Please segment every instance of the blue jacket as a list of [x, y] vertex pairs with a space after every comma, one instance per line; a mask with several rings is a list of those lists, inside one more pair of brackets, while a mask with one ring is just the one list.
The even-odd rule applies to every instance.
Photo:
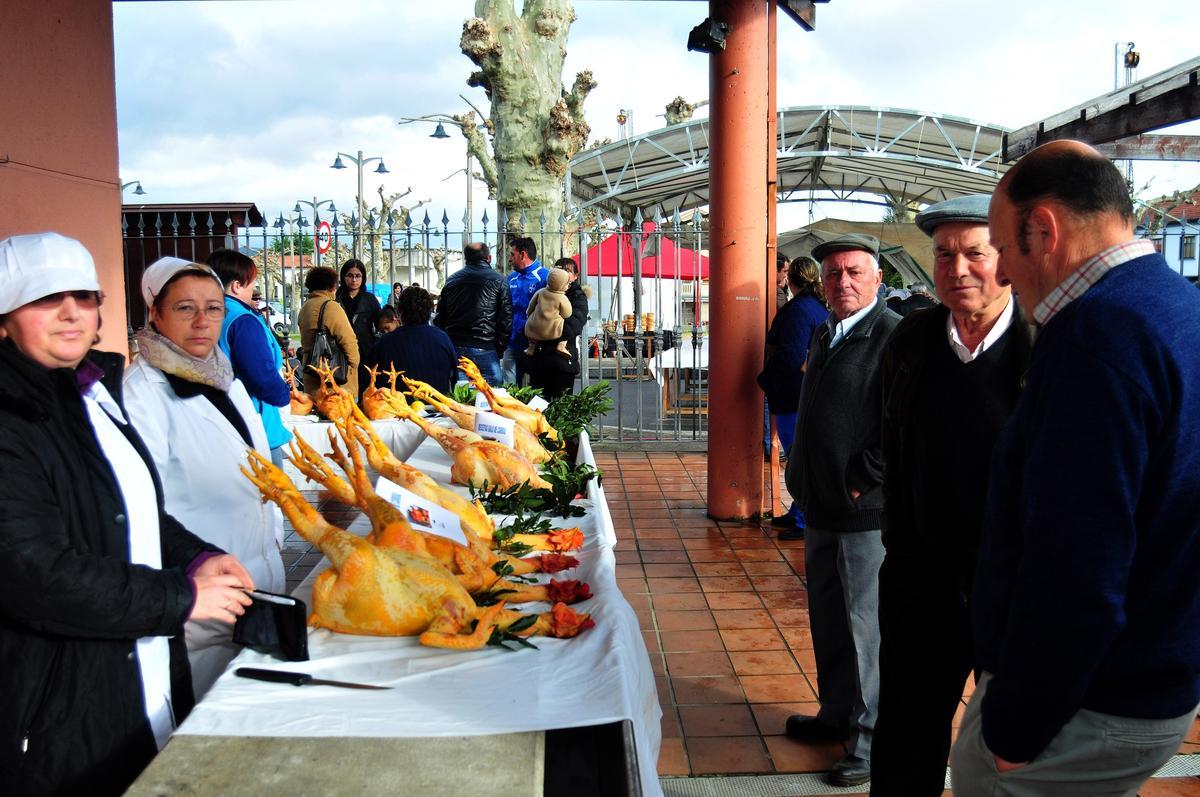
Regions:
[[767, 334], [766, 343], [775, 349], [756, 380], [766, 395], [772, 414], [785, 415], [796, 412], [804, 376], [802, 370], [808, 354], [809, 344], [817, 328], [826, 321], [829, 312], [818, 299], [810, 295], [795, 296], [779, 308]]
[[523, 271], [514, 269], [507, 277], [513, 309], [513, 321], [509, 347], [521, 352], [530, 345], [524, 334], [528, 306], [534, 294], [548, 283], [548, 270], [540, 264], [540, 260], [535, 260]]
[[991, 752], [1010, 761], [1028, 761], [1038, 754], [1080, 708], [1123, 717], [1162, 719], [1183, 715], [1200, 703], [1200, 418], [1200, 294], [1154, 254], [1119, 265], [1042, 327], [1035, 343], [1023, 393], [994, 450], [973, 598], [973, 621], [978, 665], [994, 674], [982, 704], [983, 736]]
[[278, 407], [289, 405], [290, 389], [280, 374], [283, 362], [281, 349], [261, 315], [235, 297], [225, 295], [226, 311], [218, 345], [230, 358], [235, 376], [242, 381], [263, 421], [269, 447], [276, 448], [287, 443], [292, 436], [282, 423]]

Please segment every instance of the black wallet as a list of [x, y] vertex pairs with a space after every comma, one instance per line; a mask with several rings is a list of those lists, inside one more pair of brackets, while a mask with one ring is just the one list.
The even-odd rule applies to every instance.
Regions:
[[307, 644], [307, 608], [304, 602], [295, 597], [251, 590], [252, 603], [236, 621], [232, 636], [234, 643], [288, 661], [305, 661], [309, 659]]

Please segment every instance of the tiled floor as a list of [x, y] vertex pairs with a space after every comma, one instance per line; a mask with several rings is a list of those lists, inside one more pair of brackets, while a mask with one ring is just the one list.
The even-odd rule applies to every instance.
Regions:
[[[619, 542], [616, 547], [618, 583], [639, 619], [656, 678], [664, 716], [659, 772], [663, 776], [823, 772], [844, 752], [841, 744], [805, 745], [783, 735], [788, 715], [817, 711], [815, 667], [807, 619], [803, 542], [780, 542], [756, 526], [715, 522], [706, 517], [707, 458], [701, 453], [596, 453]], [[322, 556], [288, 527], [283, 554], [289, 592], [298, 585]], [[1151, 780], [1140, 792], [1143, 797], [1200, 796], [1200, 778]], [[331, 523], [346, 527], [359, 512], [315, 491], [304, 494]], [[1200, 753], [1200, 721], [1196, 722], [1180, 753]]]
[[[823, 772], [844, 752], [842, 744], [806, 745], [784, 736], [785, 718], [794, 713], [816, 713], [816, 671], [807, 619], [803, 542], [780, 542], [757, 526], [712, 521], [706, 517], [707, 459], [702, 453], [596, 453], [619, 542], [616, 547], [618, 583], [636, 612], [656, 676], [663, 714], [663, 742], [658, 771], [665, 776], [761, 773]], [[1145, 795], [1200, 795], [1200, 778], [1156, 781], [1141, 792]], [[1196, 723], [1182, 752], [1200, 753], [1200, 722]]]

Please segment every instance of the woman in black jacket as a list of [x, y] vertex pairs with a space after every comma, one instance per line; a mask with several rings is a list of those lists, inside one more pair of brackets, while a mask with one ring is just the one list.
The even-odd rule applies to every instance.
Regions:
[[[531, 386], [541, 388], [544, 399], [551, 400], [572, 390], [576, 376], [580, 373], [580, 360], [578, 348], [578, 338], [588, 318], [588, 302], [586, 293], [578, 283], [578, 266], [575, 260], [561, 257], [553, 266], [567, 271], [573, 276], [566, 292], [566, 297], [571, 304], [572, 314], [564, 319], [562, 336], [556, 340], [537, 342], [532, 355], [527, 358], [527, 371]], [[560, 341], [565, 341], [570, 354], [570, 358], [564, 358], [556, 349]]]
[[336, 298], [348, 317], [358, 343], [359, 358], [357, 386], [360, 394], [371, 381], [365, 365], [369, 358], [376, 339], [373, 321], [381, 307], [379, 301], [366, 287], [366, 273], [364, 264], [359, 259], [349, 259], [342, 266]]
[[239, 561], [194, 536], [164, 511], [161, 485], [144, 446], [120, 405], [123, 356], [89, 351], [99, 330], [101, 297], [93, 261], [81, 243], [50, 232], [0, 240], [0, 794], [119, 794], [133, 781], [192, 707], [192, 691], [182, 630], [186, 619], [233, 621], [251, 601], [243, 590], [254, 586]]

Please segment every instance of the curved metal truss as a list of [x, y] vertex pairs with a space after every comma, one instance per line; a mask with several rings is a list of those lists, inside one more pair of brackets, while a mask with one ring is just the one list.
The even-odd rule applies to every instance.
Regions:
[[[1003, 136], [1009, 129], [960, 117], [890, 108], [859, 106], [806, 106], [779, 110], [777, 150], [779, 201], [850, 201], [891, 206], [911, 202], [925, 204], [969, 193], [989, 193], [1009, 165], [1001, 163]], [[709, 205], [709, 119], [695, 119], [583, 152], [571, 160], [567, 178], [567, 194], [580, 210], [595, 206], [629, 217], [638, 207], [650, 215], [659, 210], [664, 214]]]

